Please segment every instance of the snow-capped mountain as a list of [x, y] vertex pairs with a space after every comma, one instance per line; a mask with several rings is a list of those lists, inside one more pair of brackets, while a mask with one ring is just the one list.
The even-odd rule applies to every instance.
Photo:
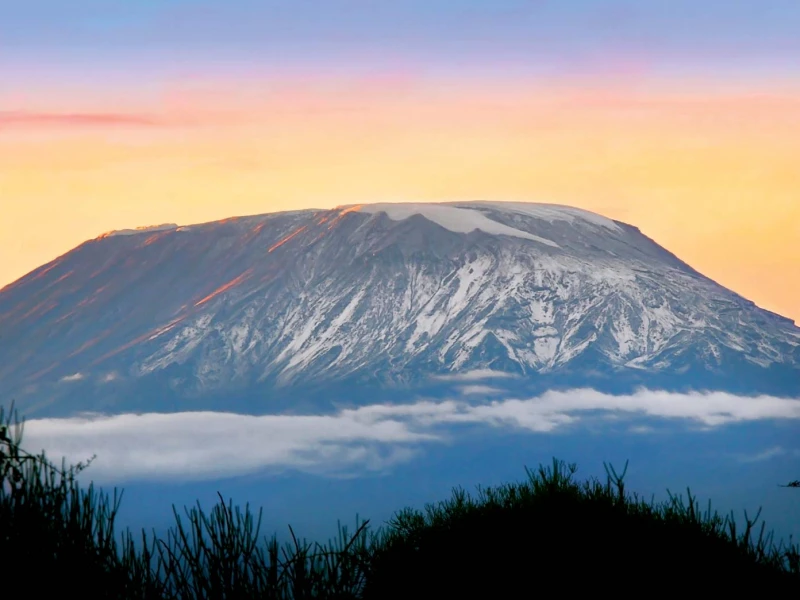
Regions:
[[359, 389], [408, 389], [467, 373], [505, 372], [520, 386], [579, 385], [620, 389], [641, 384], [669, 388], [702, 387], [760, 393], [800, 394], [800, 331], [790, 320], [764, 310], [705, 277], [631, 226], [579, 209], [547, 204], [467, 202], [431, 204], [375, 204], [268, 214], [183, 227], [168, 225], [114, 232], [90, 240], [0, 291], [0, 396], [12, 396], [28, 415], [80, 410], [204, 405], [222, 407], [232, 398], [250, 398], [256, 410], [269, 410], [273, 398], [304, 397], [313, 390], [337, 390], [340, 395]]

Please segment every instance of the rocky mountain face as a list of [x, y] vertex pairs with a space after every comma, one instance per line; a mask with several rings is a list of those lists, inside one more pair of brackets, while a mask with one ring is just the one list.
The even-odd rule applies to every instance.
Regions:
[[701, 275], [634, 227], [577, 209], [547, 204], [470, 202], [438, 204], [376, 204], [258, 215], [184, 227], [168, 225], [109, 233], [91, 240], [0, 290], [0, 397], [12, 399], [29, 416], [87, 411], [221, 409], [232, 406], [259, 413], [288, 407], [330, 394], [357, 402], [361, 393], [400, 393], [505, 374], [517, 391], [569, 386], [587, 386], [612, 390], [643, 386], [671, 389], [721, 389], [746, 393], [800, 395], [800, 328]]

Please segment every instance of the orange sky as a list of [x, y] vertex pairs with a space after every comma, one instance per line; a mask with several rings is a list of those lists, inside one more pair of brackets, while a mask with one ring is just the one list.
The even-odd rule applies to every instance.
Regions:
[[0, 94], [0, 287], [84, 241], [108, 230], [169, 222], [184, 224], [282, 210], [366, 202], [491, 199], [553, 202], [583, 207], [632, 224], [708, 276], [766, 308], [800, 321], [800, 90], [783, 85], [758, 85], [758, 95], [736, 88], [704, 90], [702, 84], [638, 88], [601, 82], [551, 82], [527, 86], [517, 81], [421, 81], [392, 77], [382, 79], [249, 82], [221, 81], [94, 94], [78, 90], [37, 90], [14, 96]]

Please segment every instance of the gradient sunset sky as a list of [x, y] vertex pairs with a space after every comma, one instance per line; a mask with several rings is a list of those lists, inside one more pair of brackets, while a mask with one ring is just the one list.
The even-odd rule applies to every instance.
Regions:
[[3, 3], [0, 24], [0, 287], [105, 231], [168, 222], [188, 224], [239, 215], [377, 201], [500, 200], [551, 202], [582, 207], [632, 224], [708, 276], [770, 310], [800, 321], [800, 1], [796, 0], [209, 0], [27, 0]]

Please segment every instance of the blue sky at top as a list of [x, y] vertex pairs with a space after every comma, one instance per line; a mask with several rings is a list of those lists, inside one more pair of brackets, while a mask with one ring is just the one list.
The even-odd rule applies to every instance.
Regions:
[[698, 74], [793, 77], [800, 73], [800, 1], [796, 0], [482, 0], [407, 0], [388, 2], [357, 0], [40, 0], [4, 1], [0, 5], [0, 68], [13, 72], [86, 68], [143, 67], [169, 70], [203, 62], [220, 69], [244, 64], [264, 68], [344, 68], [395, 66], [425, 71], [487, 69], [576, 72], [594, 69], [609, 57], [616, 63], [643, 65], [650, 71], [669, 75]]

